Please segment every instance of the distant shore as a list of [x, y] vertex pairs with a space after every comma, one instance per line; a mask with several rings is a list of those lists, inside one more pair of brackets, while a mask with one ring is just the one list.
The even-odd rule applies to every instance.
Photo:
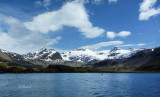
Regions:
[[4, 73], [160, 73], [160, 71], [140, 71], [136, 70], [138, 71], [134, 70], [131, 71], [127, 70], [116, 70], [118, 71], [114, 70], [100, 70], [88, 67], [73, 67], [61, 65], [49, 65], [48, 67], [44, 68], [28, 68], [26, 69], [18, 67], [2, 68], [0, 68], [0, 72], [1, 74]]

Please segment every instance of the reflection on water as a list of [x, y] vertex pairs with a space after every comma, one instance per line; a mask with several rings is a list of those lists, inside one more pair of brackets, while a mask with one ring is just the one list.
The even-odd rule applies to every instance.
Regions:
[[160, 74], [153, 73], [151, 74], [147, 73], [143, 74], [133, 73], [104, 73], [102, 76], [101, 73], [52, 73], [48, 73], [44, 74], [43, 73], [39, 74], [0, 74], [0, 97], [160, 97]]

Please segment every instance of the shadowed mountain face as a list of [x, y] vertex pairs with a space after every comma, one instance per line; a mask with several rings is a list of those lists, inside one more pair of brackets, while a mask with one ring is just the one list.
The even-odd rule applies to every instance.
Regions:
[[158, 48], [150, 49], [143, 50], [139, 52], [138, 52], [132, 56], [128, 58], [122, 59], [110, 59], [106, 60], [96, 63], [89, 65], [90, 66], [94, 68], [103, 68], [107, 67], [116, 66], [131, 67], [136, 69], [139, 70], [160, 70], [160, 47], [156, 47]]
[[25, 60], [25, 58], [21, 55], [15, 53], [7, 52], [9, 51], [0, 50], [0, 72], [4, 73], [8, 72], [12, 73], [13, 72], [15, 73], [24, 72], [26, 69], [28, 73], [28, 69], [29, 70], [33, 68], [37, 68], [40, 69], [44, 67], [38, 64], [35, 64], [32, 62]]
[[13, 62], [17, 62], [21, 63], [22, 61], [22, 64], [25, 60], [23, 56], [19, 54], [10, 52], [3, 50], [0, 49], [0, 58], [7, 61]]
[[152, 49], [148, 49], [141, 51], [137, 53], [131, 57], [127, 59], [126, 60], [125, 65], [128, 66], [137, 66], [145, 64], [158, 63], [160, 63], [160, 47], [159, 47]]

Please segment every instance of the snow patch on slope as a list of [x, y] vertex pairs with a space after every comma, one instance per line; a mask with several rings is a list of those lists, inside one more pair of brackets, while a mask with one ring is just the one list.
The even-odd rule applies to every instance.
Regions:
[[131, 56], [137, 52], [138, 51], [140, 50], [138, 49], [129, 49], [125, 50], [115, 47], [110, 50], [97, 51], [93, 51], [88, 49], [78, 49], [67, 52], [62, 53], [61, 55], [63, 59], [63, 60], [68, 61], [73, 61], [84, 62], [88, 62], [96, 60], [100, 60], [111, 59], [117, 59], [126, 58]]

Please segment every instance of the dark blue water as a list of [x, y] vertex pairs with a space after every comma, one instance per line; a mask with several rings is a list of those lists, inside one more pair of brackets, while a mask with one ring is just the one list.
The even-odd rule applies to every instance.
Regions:
[[45, 74], [41, 73], [43, 74], [0, 74], [0, 97], [160, 97], [160, 74], [152, 73], [104, 73], [102, 76], [101, 73], [69, 73], [49, 74]]

